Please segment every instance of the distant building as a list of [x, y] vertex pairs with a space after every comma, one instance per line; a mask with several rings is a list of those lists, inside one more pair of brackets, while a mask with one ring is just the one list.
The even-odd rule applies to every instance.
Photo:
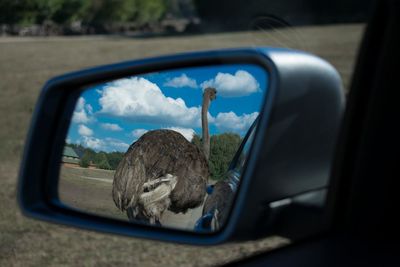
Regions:
[[80, 158], [72, 147], [66, 146], [64, 148], [62, 159], [63, 164], [73, 166], [79, 166], [79, 164]]

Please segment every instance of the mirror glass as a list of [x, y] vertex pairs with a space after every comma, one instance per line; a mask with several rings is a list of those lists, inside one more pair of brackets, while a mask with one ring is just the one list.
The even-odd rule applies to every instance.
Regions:
[[268, 87], [268, 75], [263, 67], [250, 64], [230, 64], [169, 70], [132, 76], [86, 87], [82, 92], [75, 106], [66, 138], [62, 157], [58, 190], [60, 200], [65, 206], [89, 213], [137, 223], [201, 232], [216, 231], [227, 221], [240, 180], [254, 134], [258, 115]]

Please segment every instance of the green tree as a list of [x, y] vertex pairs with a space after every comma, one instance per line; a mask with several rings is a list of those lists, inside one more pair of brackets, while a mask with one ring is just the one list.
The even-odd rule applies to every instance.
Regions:
[[108, 153], [103, 151], [97, 152], [92, 149], [84, 147], [80, 144], [66, 143], [66, 146], [73, 148], [80, 158], [79, 165], [82, 167], [88, 167], [92, 164], [96, 165], [96, 167], [103, 169], [108, 169], [115, 170], [123, 157], [124, 153], [120, 152], [112, 152]]
[[65, 0], [26, 0], [12, 1], [0, 0], [0, 23], [14, 24], [27, 25], [35, 24], [40, 24], [47, 20], [51, 20], [54, 14], [62, 8], [63, 3], [68, 2]]
[[84, 10], [88, 5], [91, 1], [87, 0], [63, 0], [59, 8], [54, 11], [51, 18], [54, 22], [61, 25], [70, 23], [76, 21], [82, 21], [84, 17]]
[[152, 23], [160, 21], [165, 14], [167, 9], [167, 1], [161, 0], [136, 0], [137, 2], [138, 8], [140, 11], [137, 16], [136, 21], [141, 24]]
[[86, 149], [82, 157], [80, 158], [79, 165], [84, 168], [90, 167], [89, 166], [93, 160], [95, 155], [95, 152], [93, 150], [89, 149]]
[[100, 29], [116, 23], [136, 22], [139, 25], [144, 25], [159, 22], [168, 10], [168, 1], [160, 0], [22, 0], [14, 1], [0, 0], [0, 24], [17, 24], [27, 26], [33, 24], [41, 24], [46, 21], [54, 22], [59, 25], [66, 25], [72, 22], [82, 22], [83, 25], [96, 27]]
[[107, 154], [104, 152], [100, 152], [96, 154], [94, 158], [94, 164], [95, 164], [97, 168], [103, 169], [107, 169], [107, 170], [111, 169], [111, 167], [108, 161]]
[[31, 0], [32, 6], [34, 7], [35, 19], [35, 23], [41, 24], [45, 21], [51, 20], [56, 12], [60, 10], [65, 2], [67, 1], [64, 0]]
[[112, 170], [115, 170], [117, 167], [120, 161], [122, 160], [124, 153], [120, 152], [112, 152], [107, 154], [107, 158], [110, 166]]
[[35, 23], [36, 18], [38, 13], [36, 0], [26, 0], [14, 1], [0, 0], [0, 23], [12, 24], [29, 25]]
[[211, 136], [210, 145], [210, 157], [209, 162], [210, 168], [211, 178], [215, 180], [219, 180], [224, 179], [229, 166], [236, 152], [237, 151], [242, 140], [238, 134], [230, 133], [223, 133], [225, 134], [215, 135]]
[[[236, 152], [240, 145], [242, 138], [238, 134], [230, 133], [223, 133], [225, 134], [212, 135], [210, 139], [210, 151], [209, 166], [211, 179], [215, 180], [219, 180], [224, 179], [229, 166]], [[198, 135], [194, 135], [192, 142], [202, 150], [201, 140]]]

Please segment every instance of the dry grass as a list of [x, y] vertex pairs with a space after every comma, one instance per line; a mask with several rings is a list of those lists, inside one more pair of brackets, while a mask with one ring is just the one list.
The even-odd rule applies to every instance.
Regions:
[[[112, 192], [112, 184], [114, 173], [114, 171], [99, 170], [65, 167], [61, 168], [59, 185], [58, 189], [61, 202], [71, 207], [88, 212], [104, 216], [126, 220], [128, 219], [125, 213], [121, 212], [115, 205], [112, 199], [111, 190]], [[100, 179], [104, 179], [103, 181], [95, 180], [90, 178]]]
[[0, 109], [0, 182], [0, 266], [62, 266], [66, 265], [89, 266], [131, 265], [154, 266], [201, 266], [218, 264], [270, 249], [288, 241], [281, 238], [270, 238], [260, 241], [201, 248], [114, 236], [96, 233], [35, 221], [21, 216], [16, 204], [16, 180], [19, 161], [22, 151], [29, 121], [40, 89], [46, 80], [55, 75], [85, 67], [176, 52], [231, 47], [253, 46], [258, 45], [288, 47], [305, 50], [323, 57], [334, 65], [340, 71], [347, 89], [354, 64], [355, 57], [363, 29], [363, 25], [340, 25], [336, 26], [308, 27], [261, 33], [232, 33], [196, 36], [143, 39], [135, 39], [111, 37], [43, 38], [0, 38]]

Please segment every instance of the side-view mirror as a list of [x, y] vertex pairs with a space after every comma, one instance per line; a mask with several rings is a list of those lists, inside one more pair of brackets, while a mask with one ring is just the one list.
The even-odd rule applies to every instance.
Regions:
[[57, 77], [49, 81], [43, 89], [35, 110], [21, 167], [18, 194], [20, 207], [25, 215], [35, 218], [88, 229], [137, 237], [194, 244], [214, 244], [232, 240], [249, 240], [275, 233], [295, 239], [322, 231], [329, 225], [329, 211], [326, 207], [326, 197], [335, 144], [342, 115], [344, 101], [340, 77], [333, 67], [318, 57], [298, 51], [272, 48], [252, 48], [190, 53], [121, 63], [89, 69]]

